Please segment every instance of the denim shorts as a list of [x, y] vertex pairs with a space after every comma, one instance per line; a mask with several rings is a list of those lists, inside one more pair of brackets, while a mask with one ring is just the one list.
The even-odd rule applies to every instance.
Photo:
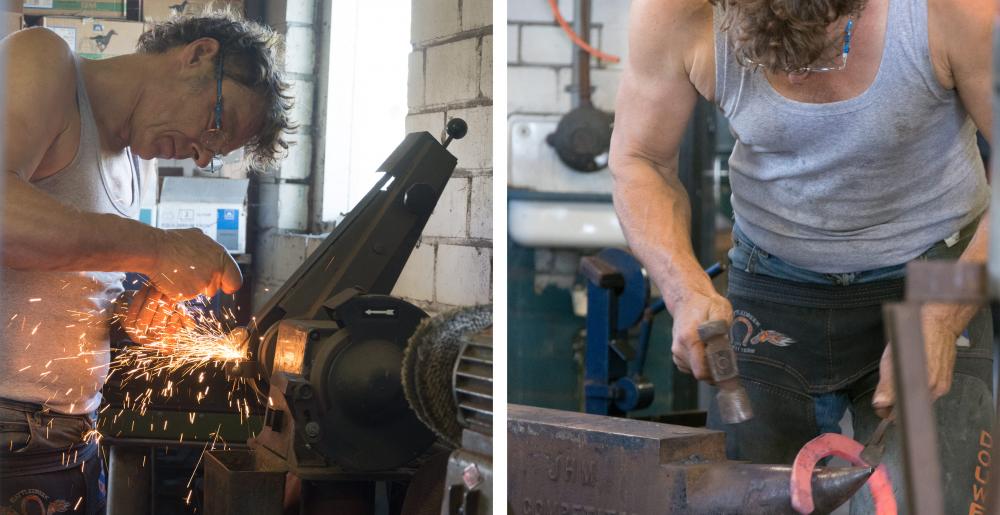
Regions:
[[106, 477], [97, 442], [92, 439], [84, 440], [85, 435], [95, 428], [96, 415], [64, 415], [51, 412], [37, 405], [4, 399], [0, 399], [0, 513], [67, 513], [96, 515], [105, 513], [106, 497]]
[[[823, 274], [798, 268], [759, 248], [735, 227], [727, 296], [735, 309], [731, 336], [742, 380], [751, 399], [755, 418], [738, 425], [722, 425], [713, 397], [709, 412], [709, 426], [726, 432], [728, 457], [760, 463], [790, 463], [804, 443], [824, 432], [839, 432], [839, 422], [847, 410], [851, 412], [855, 440], [866, 442], [879, 420], [871, 407], [872, 396], [879, 379], [878, 366], [885, 344], [881, 305], [903, 299], [905, 264], [849, 274]], [[958, 345], [953, 384], [949, 393], [935, 403], [942, 465], [945, 470], [946, 513], [969, 513], [977, 481], [977, 455], [986, 452], [993, 421], [992, 382], [992, 322], [985, 308], [973, 318]], [[974, 223], [949, 242], [934, 246], [917, 259], [958, 258], [975, 231]], [[884, 458], [897, 493], [904, 485], [898, 431], [890, 428]], [[870, 498], [864, 492], [855, 497], [851, 513], [874, 513]], [[906, 510], [904, 494], [896, 493], [903, 514]]]

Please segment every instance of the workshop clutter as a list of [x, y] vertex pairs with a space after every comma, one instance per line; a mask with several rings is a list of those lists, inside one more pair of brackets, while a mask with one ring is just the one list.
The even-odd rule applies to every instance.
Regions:
[[232, 254], [242, 254], [246, 252], [247, 202], [249, 179], [221, 179], [178, 177], [164, 177], [161, 190], [155, 225], [163, 229], [198, 228], [223, 246]]
[[94, 17], [103, 18], [126, 18], [126, 0], [102, 0], [98, 1], [90, 0], [23, 0], [23, 11], [25, 15]]
[[139, 22], [90, 18], [55, 17], [46, 16], [42, 20], [41, 25], [55, 32], [66, 41], [75, 52], [83, 58], [96, 59], [117, 56], [134, 52], [139, 38], [144, 30], [144, 24]]
[[165, 20], [172, 16], [183, 15], [198, 15], [210, 7], [216, 10], [223, 9], [228, 6], [237, 12], [243, 13], [244, 7], [242, 0], [189, 1], [171, 0], [142, 0], [142, 15], [144, 21], [149, 22]]

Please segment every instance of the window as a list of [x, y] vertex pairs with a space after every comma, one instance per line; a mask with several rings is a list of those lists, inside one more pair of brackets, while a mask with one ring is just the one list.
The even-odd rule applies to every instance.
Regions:
[[378, 180], [377, 168], [404, 137], [407, 109], [408, 56], [410, 52], [410, 0], [389, 0], [378, 2], [366, 2], [359, 0], [334, 0], [331, 4], [331, 25], [324, 183], [322, 216], [324, 221], [339, 221]]

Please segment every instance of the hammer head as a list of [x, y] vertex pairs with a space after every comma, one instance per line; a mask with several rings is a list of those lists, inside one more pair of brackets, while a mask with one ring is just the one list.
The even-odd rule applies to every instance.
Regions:
[[729, 324], [722, 320], [713, 320], [701, 324], [698, 329], [699, 336], [705, 346], [705, 353], [710, 373], [719, 390], [717, 397], [721, 418], [725, 423], [730, 424], [740, 423], [750, 419], [753, 415], [749, 398], [744, 388], [739, 380], [736, 355], [731, 345]]

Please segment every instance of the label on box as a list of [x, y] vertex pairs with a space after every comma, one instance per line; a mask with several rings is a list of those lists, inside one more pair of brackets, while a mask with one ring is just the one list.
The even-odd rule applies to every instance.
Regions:
[[236, 252], [239, 248], [239, 210], [235, 209], [217, 209], [217, 224], [216, 241], [222, 245], [228, 250]]
[[71, 27], [64, 27], [52, 26], [54, 27], [47, 27], [54, 32], [68, 44], [70, 48], [75, 51], [76, 47], [76, 29]]
[[53, 0], [24, 0], [23, 7], [28, 8], [50, 9], [53, 8]]

